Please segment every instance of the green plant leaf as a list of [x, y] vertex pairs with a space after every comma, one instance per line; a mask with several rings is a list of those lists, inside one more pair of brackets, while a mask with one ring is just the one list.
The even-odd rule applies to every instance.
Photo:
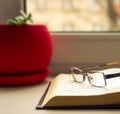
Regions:
[[21, 15], [13, 18], [14, 19], [10, 19], [6, 22], [9, 24], [16, 24], [14, 25], [26, 24], [27, 22], [28, 21], [32, 23], [33, 23], [32, 16], [32, 14], [30, 12], [27, 16], [23, 11], [20, 11]]

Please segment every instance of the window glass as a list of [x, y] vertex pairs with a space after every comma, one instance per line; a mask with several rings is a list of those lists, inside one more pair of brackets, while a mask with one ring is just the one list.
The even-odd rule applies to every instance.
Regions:
[[27, 5], [26, 6], [27, 12], [29, 13], [31, 12], [33, 16], [34, 25], [35, 24], [44, 24], [48, 26], [51, 31], [75, 31], [73, 32], [80, 31], [119, 31], [120, 29], [120, 0], [26, 0]]

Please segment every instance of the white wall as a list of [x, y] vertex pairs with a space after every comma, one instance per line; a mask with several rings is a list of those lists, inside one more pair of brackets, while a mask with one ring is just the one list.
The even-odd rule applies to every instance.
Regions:
[[69, 68], [73, 66], [87, 65], [91, 65], [104, 63], [116, 61], [120, 61], [120, 33], [113, 33], [107, 32], [109, 33], [84, 33], [74, 34], [70, 33], [66, 35], [57, 35], [53, 34], [54, 47], [53, 50], [52, 64], [50, 66], [53, 72], [54, 73], [56, 74], [62, 72], [69, 72]]
[[21, 8], [22, 8], [21, 4], [21, 0], [0, 0], [0, 24], [5, 24], [7, 19], [11, 18], [18, 15]]

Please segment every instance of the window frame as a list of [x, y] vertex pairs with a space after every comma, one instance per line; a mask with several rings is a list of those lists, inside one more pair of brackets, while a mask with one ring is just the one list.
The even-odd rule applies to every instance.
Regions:
[[[93, 32], [95, 33], [87, 32], [80, 32], [70, 33], [72, 32], [64, 33], [60, 32], [56, 33], [57, 32], [51, 32], [51, 34], [53, 38], [53, 53], [52, 60], [49, 67], [54, 72], [52, 73], [56, 74], [60, 72], [65, 72], [69, 71], [69, 67], [74, 66], [93, 64], [97, 64], [114, 61], [120, 61], [120, 55], [119, 51], [120, 43], [120, 33], [118, 32]], [[14, 4], [13, 7], [6, 7], [5, 11], [3, 6], [3, 16], [5, 21], [8, 17], [14, 17], [12, 16], [18, 15], [20, 9], [25, 10], [26, 5], [25, 0], [2, 0], [1, 1], [8, 4], [9, 1], [11, 5], [11, 1]], [[97, 52], [99, 51], [100, 53]]]

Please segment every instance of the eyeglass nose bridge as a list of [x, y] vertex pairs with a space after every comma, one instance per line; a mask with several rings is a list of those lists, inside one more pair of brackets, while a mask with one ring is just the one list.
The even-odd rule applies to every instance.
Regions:
[[96, 86], [91, 83], [91, 79], [92, 77], [88, 74], [90, 73], [85, 72], [87, 73], [82, 73], [83, 77], [83, 82], [84, 82], [86, 78], [87, 78], [90, 84], [94, 86]]
[[82, 73], [83, 77], [83, 83], [85, 81], [86, 77], [89, 79], [88, 73]]

